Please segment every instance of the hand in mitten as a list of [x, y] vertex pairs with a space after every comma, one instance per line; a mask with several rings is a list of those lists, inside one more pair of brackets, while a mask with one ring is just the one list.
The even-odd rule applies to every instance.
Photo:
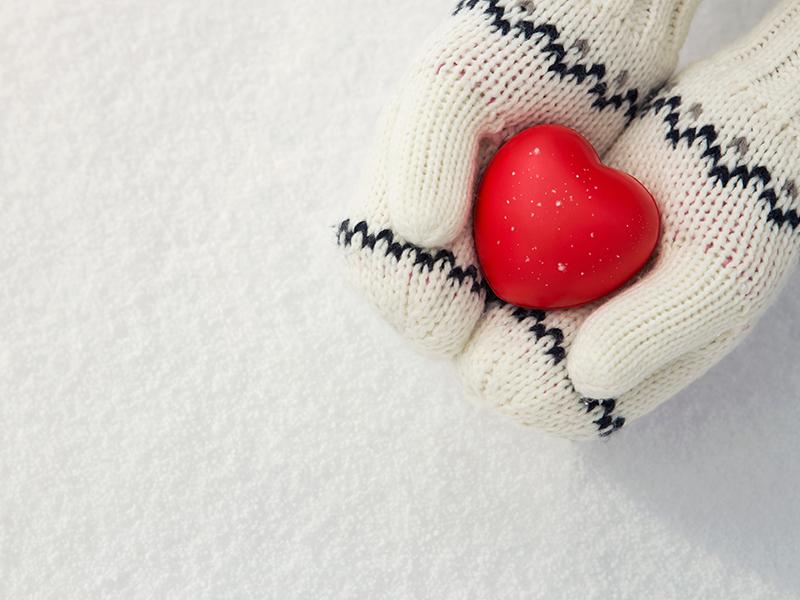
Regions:
[[664, 227], [657, 257], [646, 274], [621, 293], [592, 307], [546, 313], [494, 303], [486, 312], [459, 361], [464, 380], [482, 402], [521, 421], [567, 437], [580, 438], [607, 435], [648, 412], [693, 381], [724, 356], [754, 325], [786, 278], [800, 251], [800, 197], [800, 36], [800, 1], [785, 0], [745, 39], [720, 54], [687, 70], [645, 103], [637, 117], [604, 158], [609, 165], [632, 174], [649, 187], [660, 205]]
[[383, 118], [380, 137], [364, 187], [348, 217], [338, 226], [338, 244], [344, 253], [350, 277], [389, 322], [421, 348], [435, 354], [454, 355], [464, 347], [484, 309], [486, 294], [474, 253], [470, 221], [475, 184], [482, 167], [507, 138], [528, 126], [556, 122], [577, 129], [601, 152], [608, 150], [635, 114], [644, 94], [670, 77], [697, 0], [461, 0], [454, 13], [433, 36]]

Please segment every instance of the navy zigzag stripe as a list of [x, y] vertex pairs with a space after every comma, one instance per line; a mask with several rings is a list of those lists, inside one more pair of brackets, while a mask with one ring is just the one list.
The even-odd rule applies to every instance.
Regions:
[[512, 315], [520, 324], [529, 319], [533, 322], [528, 330], [535, 338], [538, 341], [546, 337], [553, 338], [554, 344], [546, 353], [552, 356], [556, 366], [566, 358], [566, 352], [563, 346], [564, 339], [564, 335], [561, 329], [557, 328], [548, 328], [544, 323], [547, 313], [543, 310], [514, 307]]
[[593, 423], [597, 426], [600, 437], [607, 437], [624, 426], [626, 419], [620, 416], [616, 416], [614, 412], [616, 408], [617, 401], [614, 399], [599, 400], [587, 398], [583, 398], [580, 402], [585, 406], [587, 414], [591, 414], [600, 407], [602, 413]]
[[787, 223], [790, 230], [797, 230], [800, 225], [800, 215], [795, 208], [784, 210], [777, 206], [779, 194], [772, 183], [773, 177], [769, 169], [763, 165], [750, 166], [740, 163], [731, 168], [721, 163], [723, 151], [722, 146], [718, 143], [719, 133], [717, 127], [711, 124], [691, 126], [681, 130], [678, 124], [682, 115], [680, 109], [684, 101], [680, 95], [658, 97], [648, 101], [642, 108], [640, 118], [651, 112], [657, 115], [666, 108], [666, 113], [663, 119], [668, 128], [665, 138], [676, 149], [681, 140], [685, 140], [690, 148], [696, 143], [703, 143], [705, 147], [702, 157], [708, 159], [711, 165], [708, 174], [710, 178], [720, 183], [724, 187], [739, 180], [746, 188], [751, 182], [761, 184], [764, 188], [757, 199], [769, 208], [767, 219], [780, 227]]
[[580, 84], [588, 78], [594, 78], [595, 84], [586, 92], [596, 98], [591, 106], [602, 111], [609, 106], [618, 111], [627, 104], [625, 115], [629, 122], [637, 115], [640, 93], [637, 88], [631, 88], [620, 94], [608, 95], [608, 85], [604, 80], [607, 73], [607, 67], [601, 63], [582, 64], [577, 63], [570, 66], [564, 60], [568, 51], [560, 41], [560, 32], [557, 26], [549, 23], [535, 23], [529, 20], [522, 19], [513, 24], [506, 18], [506, 9], [500, 5], [498, 0], [459, 0], [454, 15], [466, 9], [471, 10], [481, 5], [483, 12], [492, 18], [492, 25], [503, 35], [522, 35], [527, 41], [536, 36], [547, 39], [547, 44], [541, 49], [554, 61], [548, 70], [557, 73], [561, 79], [572, 77]]
[[456, 280], [460, 286], [466, 281], [471, 281], [470, 292], [477, 293], [483, 291], [486, 287], [475, 265], [462, 266], [458, 264], [455, 255], [450, 251], [442, 249], [432, 253], [414, 244], [395, 242], [395, 234], [389, 229], [383, 229], [376, 233], [371, 233], [367, 221], [361, 221], [354, 226], [350, 227], [350, 220], [346, 219], [338, 226], [337, 239], [339, 244], [346, 247], [352, 245], [355, 234], [361, 233], [361, 249], [368, 248], [374, 252], [377, 243], [382, 240], [386, 240], [385, 256], [392, 256], [399, 261], [404, 253], [408, 252], [414, 255], [414, 266], [420, 265], [428, 271], [433, 271], [438, 265], [449, 270], [446, 278]]

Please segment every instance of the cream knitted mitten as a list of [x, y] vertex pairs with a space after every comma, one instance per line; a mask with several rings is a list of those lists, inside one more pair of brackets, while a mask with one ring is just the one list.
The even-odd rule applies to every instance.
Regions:
[[484, 309], [485, 289], [477, 267], [471, 236], [470, 215], [477, 174], [503, 141], [523, 128], [542, 123], [560, 123], [578, 130], [602, 152], [607, 150], [636, 113], [646, 91], [664, 82], [671, 74], [697, 0], [461, 0], [454, 13], [431, 38], [382, 121], [381, 133], [364, 189], [337, 232], [350, 277], [389, 322], [421, 348], [435, 354], [452, 355], [461, 351]]
[[580, 438], [607, 435], [646, 413], [690, 383], [726, 354], [752, 327], [779, 290], [800, 252], [800, 142], [800, 1], [784, 0], [751, 34], [731, 48], [691, 68], [654, 95], [605, 158], [608, 164], [631, 173], [648, 186], [660, 204], [664, 229], [658, 256], [646, 275], [623, 292], [597, 306], [547, 313], [496, 305], [487, 311], [459, 362], [464, 380], [481, 401], [518, 420], [567, 437]]

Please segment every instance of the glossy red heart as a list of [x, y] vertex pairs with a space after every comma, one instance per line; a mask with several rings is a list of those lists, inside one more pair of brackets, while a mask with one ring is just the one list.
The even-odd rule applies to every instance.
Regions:
[[513, 138], [500, 149], [487, 168], [480, 186], [474, 221], [475, 244], [485, 279], [498, 298], [520, 307], [548, 309], [574, 307], [600, 298], [619, 288], [645, 265], [655, 248], [660, 234], [660, 218], [655, 200], [646, 188], [632, 176], [603, 165], [590, 143], [574, 130], [556, 125], [541, 125], [524, 131]]

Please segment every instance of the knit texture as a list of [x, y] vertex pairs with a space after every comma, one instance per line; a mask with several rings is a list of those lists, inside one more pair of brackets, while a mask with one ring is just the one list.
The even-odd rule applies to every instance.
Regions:
[[538, 325], [559, 331], [559, 357], [552, 356], [550, 339], [531, 329], [531, 317], [520, 319], [517, 311], [499, 304], [489, 308], [459, 363], [467, 386], [481, 401], [521, 421], [567, 437], [582, 438], [598, 432], [604, 436], [648, 412], [701, 375], [731, 349], [752, 327], [777, 293], [796, 260], [800, 243], [797, 186], [800, 175], [800, 147], [797, 142], [800, 99], [800, 3], [784, 0], [749, 37], [714, 58], [694, 66], [646, 100], [638, 116], [606, 156], [606, 162], [643, 180], [660, 203], [664, 227], [659, 253], [646, 276], [615, 297], [590, 308], [539, 315]]
[[393, 104], [386, 110], [367, 179], [349, 214], [336, 229], [339, 246], [343, 249], [351, 279], [392, 325], [422, 349], [437, 355], [454, 355], [462, 350], [483, 311], [486, 298], [472, 243], [470, 214], [476, 181], [483, 166], [505, 140], [522, 129], [540, 123], [560, 123], [578, 130], [602, 152], [607, 150], [635, 116], [647, 91], [663, 83], [672, 73], [679, 48], [698, 0], [640, 0], [504, 2], [497, 0], [461, 0], [451, 17], [437, 30], [414, 63]]

